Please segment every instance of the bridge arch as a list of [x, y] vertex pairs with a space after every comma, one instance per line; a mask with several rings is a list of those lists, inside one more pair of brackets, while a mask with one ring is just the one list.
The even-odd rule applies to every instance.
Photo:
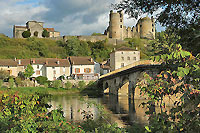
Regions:
[[105, 82], [104, 86], [103, 84], [104, 94], [109, 94], [110, 91], [108, 82]]
[[121, 80], [121, 82], [118, 89], [118, 95], [128, 95], [129, 93], [129, 76], [123, 76]]

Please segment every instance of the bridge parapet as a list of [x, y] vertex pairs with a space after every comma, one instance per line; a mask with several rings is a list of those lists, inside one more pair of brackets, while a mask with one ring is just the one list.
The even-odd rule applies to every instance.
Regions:
[[120, 68], [116, 70], [101, 76], [100, 77], [99, 79], [103, 79], [104, 78], [112, 75], [123, 71], [125, 70], [139, 66], [149, 66], [153, 65], [151, 66], [155, 65], [159, 65], [162, 64], [158, 62], [154, 62], [151, 60], [139, 60], [141, 61], [134, 62], [134, 63], [121, 68]]

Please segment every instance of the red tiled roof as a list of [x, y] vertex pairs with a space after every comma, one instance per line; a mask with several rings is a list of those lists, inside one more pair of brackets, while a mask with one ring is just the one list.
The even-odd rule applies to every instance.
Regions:
[[15, 26], [15, 28], [28, 28], [25, 26]]
[[51, 67], [49, 66], [54, 67], [60, 67], [58, 66], [63, 67], [69, 67], [70, 65], [69, 61], [67, 60], [69, 59], [64, 59], [50, 58], [32, 58], [31, 61], [32, 64], [42, 64], [48, 67], [48, 66]]
[[[30, 59], [17, 59], [18, 65], [23, 66], [28, 66], [26, 65], [30, 64]], [[19, 64], [19, 60], [21, 60], [21, 64]]]
[[55, 32], [54, 28], [43, 28], [45, 29], [49, 32]]
[[72, 56], [70, 57], [69, 57], [71, 64], [76, 65], [94, 65], [94, 62], [92, 58], [90, 57], [80, 57]]
[[0, 66], [17, 66], [17, 61], [16, 61], [13, 59], [0, 59]]

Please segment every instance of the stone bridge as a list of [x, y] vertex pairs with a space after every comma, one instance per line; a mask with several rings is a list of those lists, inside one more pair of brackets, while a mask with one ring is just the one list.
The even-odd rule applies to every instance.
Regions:
[[132, 64], [116, 70], [109, 73], [101, 76], [99, 80], [99, 82], [103, 88], [105, 94], [106, 93], [117, 95], [123, 95], [131, 97], [129, 98], [133, 97], [135, 99], [144, 99], [144, 95], [143, 97], [140, 97], [140, 91], [136, 86], [138, 82], [144, 79], [143, 76], [143, 75], [145, 72], [149, 74], [150, 76], [154, 76], [160, 72], [160, 63], [157, 63], [150, 60], [142, 60], [144, 61], [139, 61]]

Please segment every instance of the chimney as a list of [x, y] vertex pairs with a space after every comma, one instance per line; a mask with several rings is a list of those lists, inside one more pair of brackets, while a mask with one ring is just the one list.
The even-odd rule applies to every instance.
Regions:
[[93, 60], [94, 59], [90, 58], [90, 62], [93, 62]]
[[47, 60], [45, 64], [48, 65], [48, 61]]
[[18, 59], [15, 57], [14, 60], [15, 61]]
[[21, 65], [21, 60], [18, 60], [18, 65]]
[[60, 63], [58, 59], [57, 64], [61, 64]]

